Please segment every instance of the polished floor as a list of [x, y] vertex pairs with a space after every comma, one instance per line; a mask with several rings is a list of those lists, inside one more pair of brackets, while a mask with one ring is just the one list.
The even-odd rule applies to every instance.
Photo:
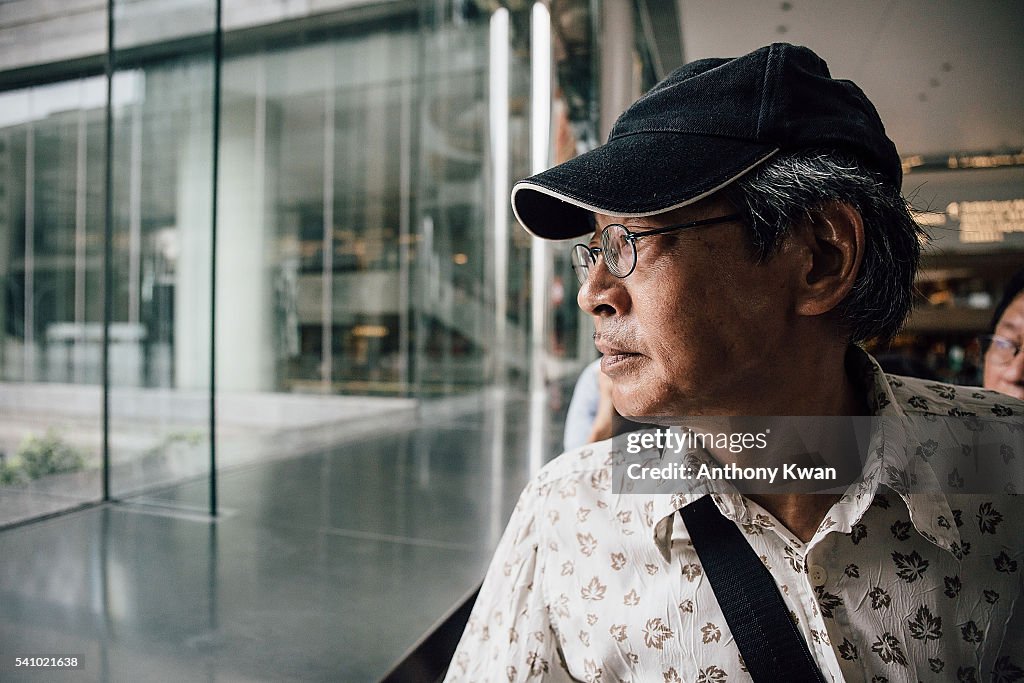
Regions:
[[[329, 451], [237, 468], [221, 474], [218, 488], [222, 515], [214, 522], [205, 513], [206, 481], [189, 482], [117, 504], [101, 506], [0, 532], [0, 681], [376, 681], [479, 581], [517, 496], [541, 447], [545, 460], [557, 451], [561, 421], [556, 413], [534, 420], [524, 397], [491, 397], [472, 412], [431, 418], [338, 445]], [[13, 657], [29, 655], [79, 655], [85, 666], [72, 672], [32, 671], [13, 667]]]

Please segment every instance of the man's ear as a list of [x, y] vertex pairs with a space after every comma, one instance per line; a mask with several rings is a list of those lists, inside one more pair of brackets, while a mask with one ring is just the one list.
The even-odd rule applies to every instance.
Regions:
[[830, 201], [815, 209], [790, 232], [800, 255], [800, 268], [796, 285], [796, 313], [807, 316], [823, 315], [835, 309], [851, 291], [860, 269], [865, 249], [865, 237], [862, 217], [854, 207], [844, 202]]

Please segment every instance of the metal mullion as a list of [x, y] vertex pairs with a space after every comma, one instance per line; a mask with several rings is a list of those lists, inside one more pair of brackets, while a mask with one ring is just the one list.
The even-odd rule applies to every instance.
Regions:
[[333, 295], [334, 269], [333, 265], [334, 199], [335, 105], [334, 88], [334, 59], [329, 59], [326, 69], [327, 86], [325, 90], [324, 115], [323, 198], [323, 232], [322, 253], [323, 257], [321, 287], [322, 291], [321, 325], [322, 385], [324, 393], [331, 393], [333, 376]]
[[73, 352], [74, 364], [73, 382], [80, 383], [85, 379], [85, 351], [86, 261], [87, 157], [87, 111], [83, 108], [79, 110], [77, 137], [76, 163], [75, 226], [75, 236], [74, 315], [76, 340]]
[[107, 50], [105, 62], [106, 92], [105, 121], [105, 163], [104, 218], [103, 285], [103, 320], [101, 357], [102, 379], [102, 500], [111, 501], [110, 412], [110, 378], [109, 329], [112, 317], [113, 285], [112, 268], [113, 248], [113, 83], [115, 54], [114, 41], [114, 0], [107, 0]]
[[217, 223], [221, 104], [221, 87], [223, 44], [222, 22], [223, 18], [222, 0], [216, 0], [213, 55], [212, 122], [212, 136], [211, 241], [211, 263], [210, 332], [209, 416], [210, 460], [209, 495], [210, 515], [216, 517], [218, 512], [216, 456], [216, 298], [217, 254]]
[[35, 309], [34, 305], [35, 291], [35, 256], [34, 252], [35, 230], [35, 125], [30, 121], [26, 129], [25, 194], [25, 222], [24, 226], [25, 236], [24, 263], [24, 311], [23, 316], [24, 326], [23, 381], [28, 382], [34, 380]]

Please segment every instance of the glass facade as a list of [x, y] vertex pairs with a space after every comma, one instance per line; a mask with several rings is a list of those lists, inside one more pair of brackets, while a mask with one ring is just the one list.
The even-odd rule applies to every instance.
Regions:
[[101, 449], [99, 399], [102, 380], [104, 200], [105, 131], [103, 109], [106, 88], [102, 78], [93, 77], [0, 93], [0, 323], [4, 335], [0, 347], [0, 403], [0, 484], [0, 520], [47, 513], [99, 497]]
[[[412, 401], [478, 395], [494, 386], [527, 388], [531, 350], [572, 360], [577, 352], [578, 313], [561, 277], [546, 291], [530, 285], [531, 243], [507, 210], [509, 180], [531, 171], [530, 10], [483, 12], [476, 3], [383, 7], [370, 18], [354, 11], [318, 17], [281, 36], [268, 27], [227, 34], [220, 63], [214, 50], [216, 4], [201, 1], [186, 8], [156, 1], [114, 3], [111, 88], [102, 73], [0, 92], [0, 301], [4, 484], [0, 489], [0, 525], [83, 502], [144, 493], [169, 482], [209, 476], [212, 424], [220, 464], [228, 466], [303, 450], [301, 433], [320, 434], [342, 418], [409, 411]], [[68, 458], [67, 472], [26, 479], [26, 449], [41, 439]], [[54, 495], [41, 508], [23, 502], [41, 491]], [[108, 170], [111, 212], [108, 226], [105, 208]], [[245, 9], [228, 3], [224, 10], [237, 18]], [[108, 111], [112, 144], [105, 146]]]

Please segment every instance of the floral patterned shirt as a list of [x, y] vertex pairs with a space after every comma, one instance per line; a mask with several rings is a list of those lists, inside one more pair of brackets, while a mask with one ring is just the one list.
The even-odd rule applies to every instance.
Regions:
[[[565, 453], [547, 465], [525, 488], [500, 543], [445, 680], [482, 682], [552, 680], [714, 683], [749, 680], [744, 664], [677, 511], [695, 496], [612, 494], [612, 440]], [[855, 682], [1024, 681], [1024, 605], [1020, 605], [1024, 558], [1024, 515], [1010, 483], [1006, 494], [909, 493], [897, 483], [901, 474], [881, 460], [830, 509], [813, 538], [804, 544], [755, 502], [737, 493], [714, 493], [719, 510], [736, 524], [773, 575], [795, 621], [826, 680]], [[1024, 403], [993, 392], [886, 375], [864, 354], [860, 356], [872, 413], [899, 416], [1000, 416], [1000, 421], [975, 423], [969, 436], [947, 432], [942, 446], [962, 449], [969, 463], [970, 449], [982, 441], [1000, 441], [1005, 462], [1020, 458]], [[887, 435], [887, 453], [920, 453], [936, 444], [921, 443], [917, 435], [899, 432]], [[935, 472], [955, 487], [954, 472]]]

